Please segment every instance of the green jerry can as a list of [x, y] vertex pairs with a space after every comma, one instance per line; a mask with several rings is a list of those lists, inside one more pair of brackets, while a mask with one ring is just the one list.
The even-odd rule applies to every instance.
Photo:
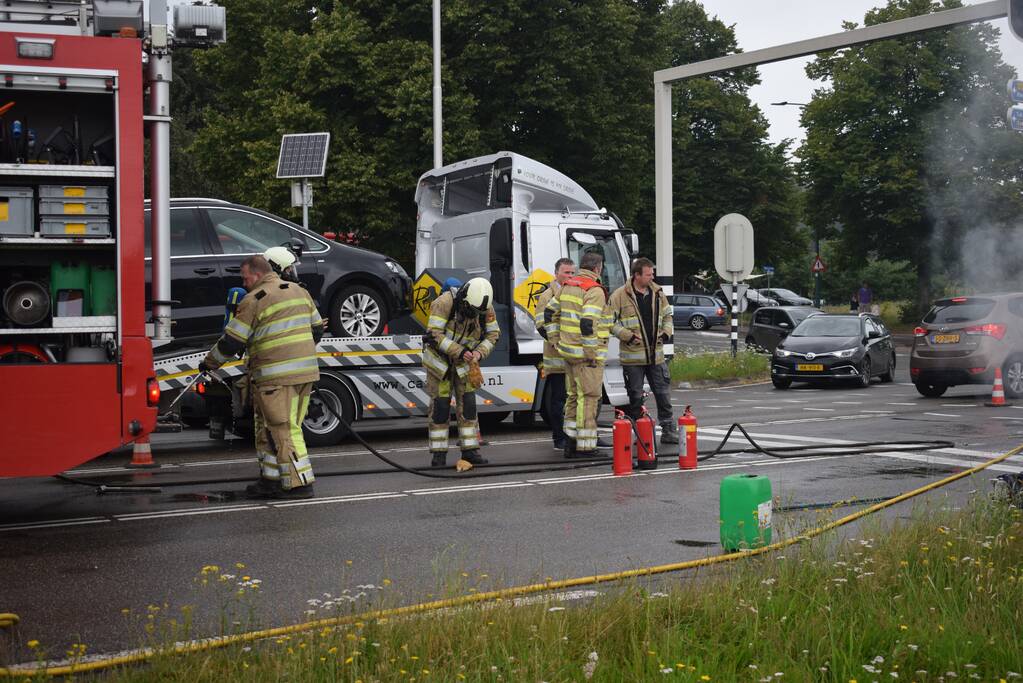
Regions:
[[720, 531], [721, 545], [726, 552], [755, 549], [771, 543], [772, 506], [772, 494], [770, 480], [763, 475], [743, 474], [725, 476], [720, 485]]
[[113, 316], [117, 313], [116, 270], [110, 266], [94, 265], [91, 268], [91, 294], [90, 303], [92, 315], [101, 316]]
[[89, 303], [90, 291], [90, 268], [87, 262], [64, 262], [56, 261], [51, 264], [50, 283], [51, 302], [55, 317], [76, 316], [86, 316], [91, 315], [91, 308]]

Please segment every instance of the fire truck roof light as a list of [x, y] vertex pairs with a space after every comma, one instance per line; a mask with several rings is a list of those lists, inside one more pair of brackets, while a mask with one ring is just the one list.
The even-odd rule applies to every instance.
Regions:
[[17, 46], [17, 52], [19, 57], [31, 59], [53, 59], [55, 40], [36, 38], [31, 39], [21, 38], [16, 38]]

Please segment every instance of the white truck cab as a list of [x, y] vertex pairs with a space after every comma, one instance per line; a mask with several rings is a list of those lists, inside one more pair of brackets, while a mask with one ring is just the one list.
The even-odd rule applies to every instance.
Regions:
[[[432, 169], [421, 177], [416, 194], [418, 209], [416, 248], [416, 274], [432, 269], [462, 269], [469, 277], [484, 276], [493, 283], [499, 318], [504, 310], [511, 332], [508, 350], [513, 364], [542, 356], [543, 340], [536, 332], [533, 320], [537, 298], [553, 277], [555, 261], [566, 256], [578, 264], [582, 253], [597, 250], [605, 257], [601, 279], [610, 294], [628, 279], [630, 256], [638, 246], [635, 234], [624, 230], [618, 218], [600, 207], [578, 183], [547, 165], [512, 152], [500, 152]], [[617, 359], [617, 340], [611, 338], [609, 360]], [[428, 307], [428, 299], [418, 303]]]

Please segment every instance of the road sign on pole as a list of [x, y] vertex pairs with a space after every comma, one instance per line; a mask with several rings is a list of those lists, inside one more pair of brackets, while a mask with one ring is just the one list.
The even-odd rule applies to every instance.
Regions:
[[811, 273], [821, 273], [826, 271], [826, 267], [819, 254], [816, 257], [811, 269]]
[[1023, 106], [1019, 105], [1014, 105], [1007, 110], [1007, 118], [1011, 128], [1014, 130], [1019, 131], [1023, 130]]
[[738, 290], [739, 282], [749, 276], [753, 269], [754, 255], [753, 228], [749, 220], [740, 214], [732, 213], [722, 217], [715, 226], [715, 268], [721, 277], [732, 284], [731, 303], [731, 349], [733, 357], [738, 353], [738, 317], [739, 311]]
[[753, 226], [747, 218], [739, 214], [733, 213], [722, 217], [715, 226], [714, 234], [715, 256], [715, 267], [720, 277], [726, 281], [743, 280], [752, 272], [754, 259]]

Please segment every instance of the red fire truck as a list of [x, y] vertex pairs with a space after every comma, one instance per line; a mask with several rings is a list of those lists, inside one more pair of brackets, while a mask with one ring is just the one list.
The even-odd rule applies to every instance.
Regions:
[[[0, 6], [0, 277], [0, 477], [53, 475], [151, 433], [155, 425], [160, 390], [154, 374], [152, 337], [169, 336], [169, 262], [165, 232], [169, 186], [168, 178], [170, 49], [165, 2], [152, 1], [152, 20], [144, 21], [142, 0], [20, 1]], [[144, 262], [144, 128], [150, 126], [154, 215], [154, 302], [145, 301]], [[144, 115], [144, 85], [149, 84], [149, 115]], [[154, 326], [146, 333], [150, 305]]]

